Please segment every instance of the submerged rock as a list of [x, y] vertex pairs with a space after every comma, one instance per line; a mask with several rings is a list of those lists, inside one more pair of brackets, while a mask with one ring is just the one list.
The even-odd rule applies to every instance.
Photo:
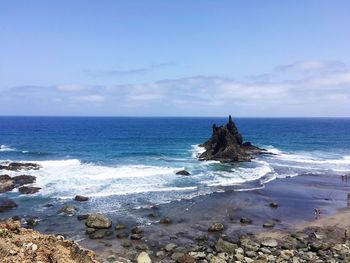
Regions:
[[58, 211], [61, 213], [63, 213], [67, 215], [72, 216], [76, 214], [77, 210], [77, 208], [73, 205], [67, 205], [65, 206]]
[[119, 223], [115, 225], [115, 230], [121, 230], [126, 228], [124, 224], [120, 223]]
[[7, 198], [4, 198], [0, 199], [0, 212], [4, 212], [4, 211], [12, 209], [17, 207], [17, 204], [12, 200]]
[[88, 219], [89, 215], [90, 214], [81, 214], [77, 216], [77, 219], [80, 221]]
[[238, 245], [236, 244], [231, 243], [220, 238], [219, 239], [215, 244], [215, 250], [218, 252], [235, 252], [236, 249], [238, 249]]
[[209, 232], [218, 232], [223, 230], [224, 228], [223, 224], [219, 223], [215, 223], [211, 225], [208, 229]]
[[160, 220], [160, 224], [171, 224], [172, 222], [172, 221], [169, 217], [165, 217]]
[[279, 204], [278, 206], [278, 203], [274, 202], [272, 202], [268, 205], [272, 208], [278, 208]]
[[230, 115], [228, 121], [228, 123], [224, 126], [216, 126], [216, 124], [213, 124], [212, 131], [212, 135], [210, 139], [206, 142], [200, 146], [205, 148], [205, 152], [202, 153], [199, 157], [200, 160], [216, 160], [224, 163], [250, 161], [255, 154], [267, 153], [266, 150], [257, 147], [248, 142], [243, 143], [243, 136], [239, 132]]
[[91, 228], [102, 229], [106, 229], [111, 227], [112, 223], [112, 221], [107, 217], [101, 214], [90, 214], [85, 223], [87, 227]]
[[248, 218], [244, 217], [243, 216], [240, 220], [240, 223], [244, 225], [252, 224], [252, 220]]

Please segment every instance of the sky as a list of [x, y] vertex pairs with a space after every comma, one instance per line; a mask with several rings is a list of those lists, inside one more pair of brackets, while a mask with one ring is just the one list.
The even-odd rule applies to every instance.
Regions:
[[236, 117], [350, 117], [350, 0], [265, 1], [255, 0], [220, 1], [204, 0], [151, 0], [147, 1], [125, 0], [0, 0], [0, 115], [81, 116], [224, 116], [231, 114]]

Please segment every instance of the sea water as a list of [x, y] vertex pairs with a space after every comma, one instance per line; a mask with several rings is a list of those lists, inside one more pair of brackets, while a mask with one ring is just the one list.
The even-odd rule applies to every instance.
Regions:
[[[126, 206], [132, 208], [147, 206], [228, 190], [247, 191], [263, 187], [273, 179], [306, 174], [336, 176], [350, 174], [350, 118], [238, 118], [234, 120], [245, 140], [265, 149], [274, 154], [257, 156], [251, 162], [228, 165], [213, 161], [198, 161], [197, 156], [204, 150], [197, 145], [206, 141], [211, 135], [212, 124], [222, 125], [227, 122], [226, 118], [175, 118], [99, 117], [0, 117], [0, 162], [24, 161], [37, 163], [42, 166], [41, 170], [13, 172], [0, 170], [0, 174], [12, 175], [29, 174], [37, 177], [35, 185], [43, 188], [39, 193], [27, 196], [19, 195], [16, 189], [9, 193], [0, 194], [0, 196], [8, 196], [27, 205], [17, 208], [30, 210], [41, 209], [43, 203], [52, 200], [70, 200], [77, 194], [91, 197], [91, 204], [85, 207], [86, 211], [97, 211], [101, 212], [122, 211]], [[176, 172], [183, 169], [190, 171], [190, 176], [177, 175]]]

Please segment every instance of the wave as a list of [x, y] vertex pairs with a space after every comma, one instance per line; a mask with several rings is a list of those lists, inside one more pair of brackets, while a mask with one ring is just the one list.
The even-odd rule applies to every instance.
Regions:
[[192, 149], [191, 150], [192, 155], [191, 153], [192, 158], [196, 158], [197, 159], [200, 155], [201, 154], [204, 152], [205, 152], [205, 148], [198, 145], [191, 145]]
[[[350, 172], [350, 155], [344, 155], [339, 153], [325, 152], [320, 151], [306, 152], [288, 152], [282, 151], [271, 146], [266, 147], [268, 151], [274, 154], [265, 158], [275, 167], [284, 167], [290, 170], [306, 170], [319, 171], [319, 173], [327, 173], [331, 172], [336, 173], [343, 173]], [[295, 171], [290, 171], [294, 174], [295, 174]]]
[[0, 152], [6, 152], [17, 151], [17, 150], [8, 146], [4, 145], [0, 145]]
[[[255, 160], [254, 162], [256, 166], [254, 167], [241, 167], [233, 168], [229, 171], [223, 172], [225, 171], [213, 171], [214, 179], [205, 182], [209, 186], [227, 186], [243, 184], [249, 182], [258, 180], [268, 176], [269, 175], [273, 175], [274, 171], [272, 167], [268, 163], [264, 161], [259, 161]], [[271, 178], [277, 178], [274, 176], [270, 176], [271, 180], [274, 180]]]

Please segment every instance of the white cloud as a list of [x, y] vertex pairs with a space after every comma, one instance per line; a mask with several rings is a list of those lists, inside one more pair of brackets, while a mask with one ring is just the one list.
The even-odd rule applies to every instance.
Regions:
[[301, 61], [295, 62], [290, 64], [282, 65], [275, 67], [275, 70], [280, 71], [290, 72], [293, 71], [301, 73], [319, 72], [322, 71], [333, 71], [344, 70], [347, 68], [345, 64], [341, 62], [337, 61], [319, 60], [311, 60], [307, 61]]
[[73, 97], [73, 100], [77, 101], [86, 102], [93, 102], [91, 103], [103, 102], [105, 99], [105, 97], [100, 95], [87, 95], [85, 96]]
[[65, 91], [70, 92], [82, 91], [86, 89], [86, 86], [82, 85], [71, 84], [67, 85], [60, 85], [56, 87], [57, 90], [67, 92]]
[[[269, 76], [262, 78], [251, 78], [240, 80], [236, 80], [232, 78], [216, 76], [196, 76], [145, 83], [108, 86], [74, 85], [46, 86], [25, 86], [12, 88], [7, 95], [7, 100], [12, 99], [17, 102], [23, 100], [46, 101], [50, 98], [58, 105], [64, 105], [75, 104], [89, 111], [91, 103], [101, 103], [106, 112], [118, 115], [128, 114], [137, 115], [215, 115], [225, 114], [233, 109], [238, 115], [269, 116], [283, 115], [292, 116], [307, 116], [312, 108], [313, 115], [318, 110], [320, 115], [326, 116], [331, 115], [349, 116], [348, 103], [350, 99], [350, 69], [344, 64], [340, 62], [318, 61], [305, 61], [301, 63], [291, 63], [288, 67], [300, 70], [286, 75], [284, 70], [276, 70], [267, 74], [258, 72], [256, 76]], [[275, 68], [287, 67], [284, 65]], [[309, 71], [308, 75], [303, 71]]]

